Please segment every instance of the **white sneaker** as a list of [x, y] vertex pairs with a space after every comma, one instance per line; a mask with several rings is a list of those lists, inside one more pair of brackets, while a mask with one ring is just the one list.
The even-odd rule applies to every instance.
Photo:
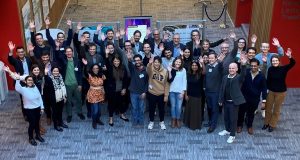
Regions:
[[218, 133], [221, 137], [222, 136], [229, 135], [231, 133], [226, 130], [224, 130]]
[[235, 139], [235, 136], [229, 136], [228, 140], [227, 138], [227, 143], [233, 143]]
[[160, 122], [159, 124], [161, 128], [161, 130], [166, 130], [166, 125], [165, 127], [164, 121]]
[[261, 110], [261, 114], [264, 119], [265, 117], [265, 110]]
[[152, 130], [154, 126], [154, 122], [152, 122], [150, 121], [148, 125], [148, 129], [151, 130]]

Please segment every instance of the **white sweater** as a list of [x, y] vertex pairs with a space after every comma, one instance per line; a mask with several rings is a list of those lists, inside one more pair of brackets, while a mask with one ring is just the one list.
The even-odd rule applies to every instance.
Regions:
[[20, 80], [16, 80], [15, 89], [18, 92], [22, 95], [23, 102], [24, 104], [24, 108], [27, 109], [34, 109], [40, 107], [42, 108], [40, 109], [44, 109], [43, 101], [39, 91], [37, 87], [35, 86], [31, 88], [32, 87], [22, 87], [20, 84]]
[[173, 81], [170, 85], [170, 92], [183, 93], [184, 93], [185, 90], [186, 92], [187, 86], [187, 78], [186, 71], [184, 68], [180, 71], [178, 71], [177, 70], [176, 75]]

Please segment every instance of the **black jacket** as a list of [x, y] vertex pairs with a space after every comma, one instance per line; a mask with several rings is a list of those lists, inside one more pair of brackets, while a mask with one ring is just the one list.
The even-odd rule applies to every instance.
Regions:
[[[21, 63], [23, 63], [19, 58], [15, 58], [12, 56], [8, 56], [8, 60], [9, 64], [13, 65], [14, 68], [16, 72], [20, 74], [21, 75], [25, 74], [24, 73], [23, 64]], [[32, 64], [32, 63], [30, 59], [31, 58], [25, 57], [26, 63], [27, 61], [28, 71], [30, 72]]]

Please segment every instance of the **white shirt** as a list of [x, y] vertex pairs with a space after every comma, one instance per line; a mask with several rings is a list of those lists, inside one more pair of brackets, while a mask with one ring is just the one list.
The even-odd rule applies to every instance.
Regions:
[[170, 85], [170, 92], [183, 93], [184, 93], [185, 90], [186, 92], [187, 86], [187, 81], [186, 70], [184, 68], [180, 71], [176, 71], [176, 75], [173, 81]]

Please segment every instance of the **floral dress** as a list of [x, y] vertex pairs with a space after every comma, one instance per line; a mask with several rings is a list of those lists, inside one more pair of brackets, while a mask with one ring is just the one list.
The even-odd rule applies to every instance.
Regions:
[[90, 85], [90, 89], [88, 91], [87, 95], [87, 99], [89, 103], [94, 103], [103, 102], [104, 100], [105, 93], [103, 85], [103, 79], [101, 77], [97, 77], [89, 76], [89, 77], [88, 81]]

